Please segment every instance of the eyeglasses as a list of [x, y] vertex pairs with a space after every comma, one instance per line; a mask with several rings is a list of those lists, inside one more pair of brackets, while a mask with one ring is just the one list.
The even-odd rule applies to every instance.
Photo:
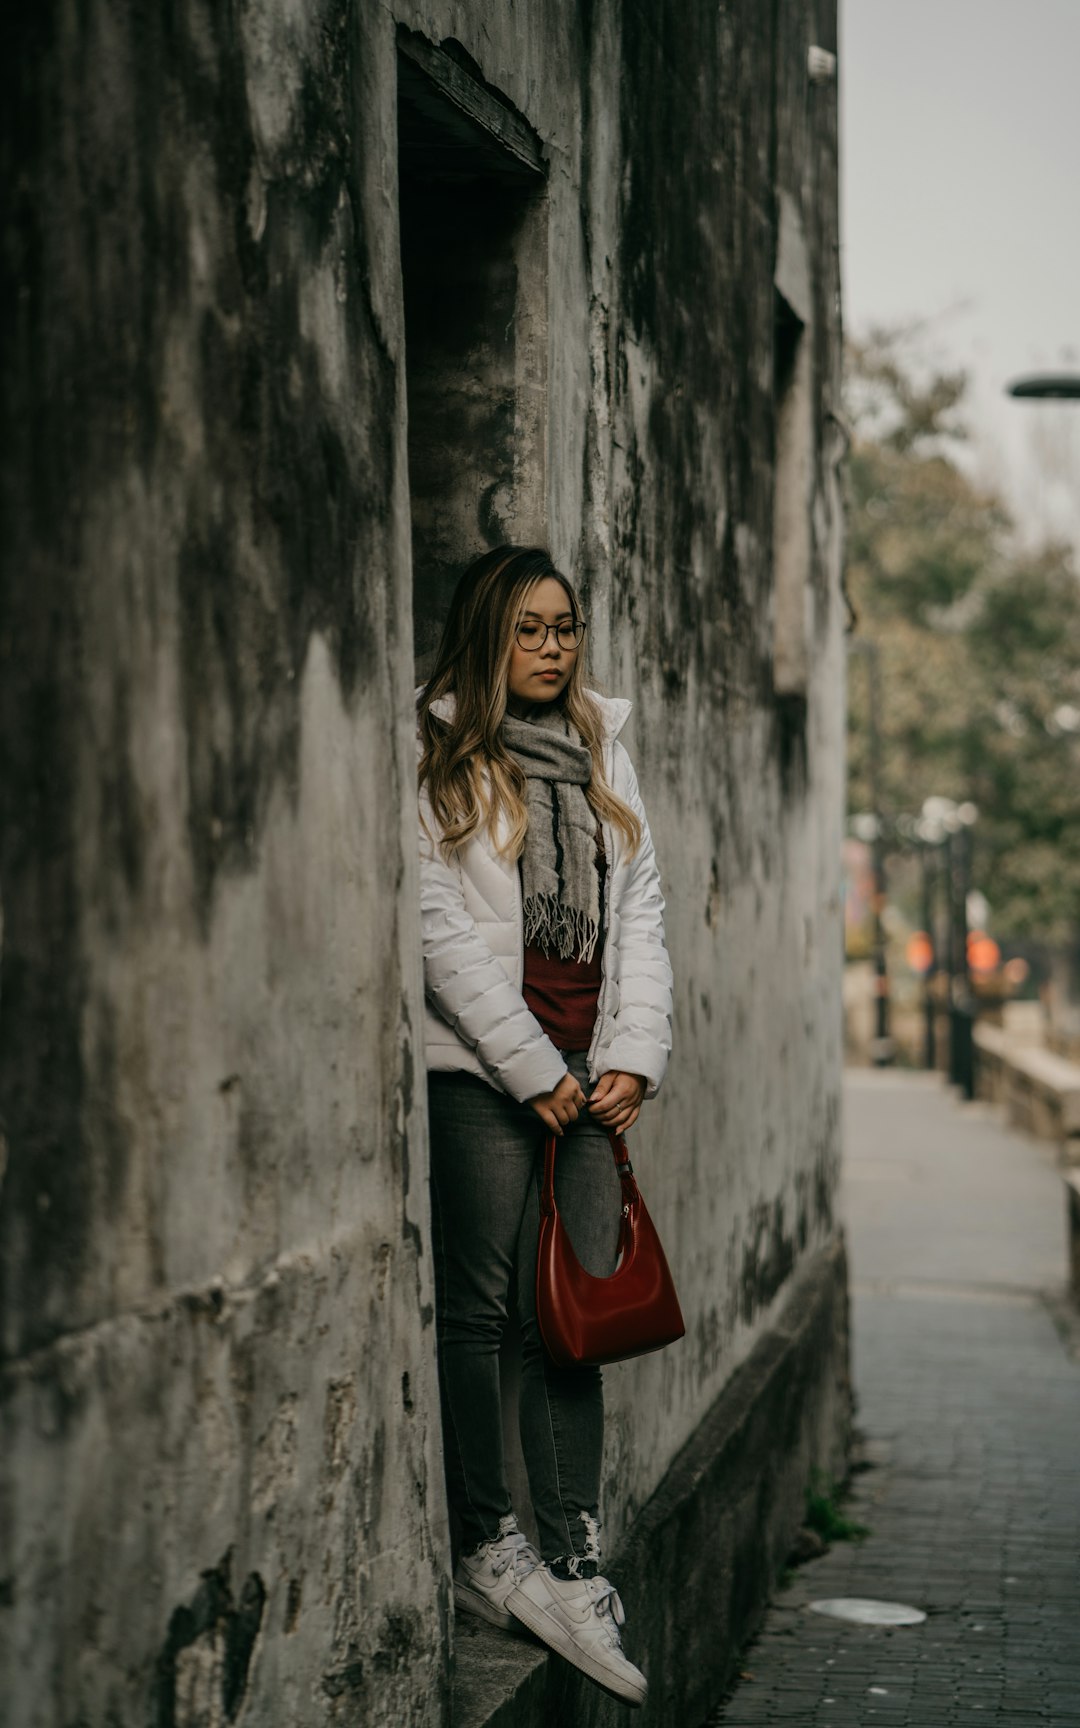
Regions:
[[527, 652], [537, 652], [545, 646], [549, 633], [554, 632], [558, 646], [567, 651], [572, 651], [578, 647], [586, 631], [586, 626], [583, 620], [563, 620], [553, 625], [545, 624], [532, 620], [526, 620], [518, 624], [514, 636], [519, 647]]

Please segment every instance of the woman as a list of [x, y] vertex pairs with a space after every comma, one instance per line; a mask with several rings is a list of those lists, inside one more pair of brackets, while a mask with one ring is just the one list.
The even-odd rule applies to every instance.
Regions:
[[[671, 984], [657, 868], [633, 769], [616, 737], [630, 709], [586, 689], [582, 648], [585, 626], [574, 591], [543, 550], [503, 547], [475, 561], [454, 595], [435, 669], [419, 700], [421, 889], [439, 1358], [449, 1496], [461, 1528], [462, 1555], [454, 1577], [456, 1608], [504, 1627], [520, 1621], [599, 1684], [631, 1704], [644, 1702], [647, 1681], [620, 1649], [621, 1603], [600, 1569], [598, 1507], [603, 1438], [602, 1378], [598, 1368], [558, 1369], [545, 1355], [534, 1315], [539, 1176], [546, 1133], [560, 1136], [556, 1196], [579, 1258], [595, 1276], [615, 1270], [621, 1198], [607, 1131], [627, 1132], [663, 1078], [670, 1049]], [[520, 1429], [542, 1553], [525, 1541], [511, 1509], [503, 1461], [498, 1357], [514, 1279], [523, 1348]]]

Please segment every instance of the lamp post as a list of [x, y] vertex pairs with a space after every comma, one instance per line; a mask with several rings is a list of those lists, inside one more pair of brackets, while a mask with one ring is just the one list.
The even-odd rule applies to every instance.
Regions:
[[967, 900], [971, 885], [972, 829], [978, 817], [977, 807], [970, 801], [958, 802], [942, 797], [930, 797], [923, 804], [921, 824], [929, 842], [941, 844], [944, 854], [945, 895], [947, 912], [947, 960], [950, 1039], [949, 1044], [949, 1079], [961, 1088], [968, 1099], [974, 1097], [974, 1049], [973, 1042], [974, 1008], [967, 949]]
[[[941, 953], [936, 926], [935, 901], [936, 880], [940, 872], [937, 857], [946, 839], [946, 832], [943, 822], [928, 815], [924, 804], [923, 812], [914, 824], [914, 834], [919, 846], [922, 881], [922, 919], [930, 950], [923, 988], [924, 1034], [924, 1068], [933, 1072], [937, 1065], [936, 1012], [934, 989], [937, 974], [940, 968]], [[951, 939], [947, 936], [947, 952], [951, 951]], [[948, 928], [951, 930], [951, 908]]]
[[933, 927], [934, 873], [934, 856], [930, 846], [924, 844], [920, 849], [922, 872], [923, 924], [930, 946], [924, 986], [924, 1068], [932, 1072], [936, 1067], [936, 1044], [935, 1013], [932, 986], [937, 960], [935, 937]]

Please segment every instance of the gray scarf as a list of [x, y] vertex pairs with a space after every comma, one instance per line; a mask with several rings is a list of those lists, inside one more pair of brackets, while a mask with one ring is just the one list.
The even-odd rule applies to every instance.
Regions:
[[501, 733], [508, 750], [525, 774], [528, 827], [522, 861], [525, 942], [540, 947], [546, 954], [583, 961], [592, 959], [601, 928], [600, 885], [597, 863], [597, 820], [583, 792], [592, 777], [591, 754], [563, 713], [545, 708], [528, 721], [506, 713]]

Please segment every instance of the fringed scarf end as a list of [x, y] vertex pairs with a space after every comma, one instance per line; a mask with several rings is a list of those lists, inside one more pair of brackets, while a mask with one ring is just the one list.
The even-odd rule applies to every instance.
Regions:
[[539, 947], [546, 955], [586, 963], [593, 959], [599, 937], [599, 922], [583, 911], [565, 907], [552, 895], [538, 895], [527, 898], [524, 904], [524, 937], [527, 945]]

